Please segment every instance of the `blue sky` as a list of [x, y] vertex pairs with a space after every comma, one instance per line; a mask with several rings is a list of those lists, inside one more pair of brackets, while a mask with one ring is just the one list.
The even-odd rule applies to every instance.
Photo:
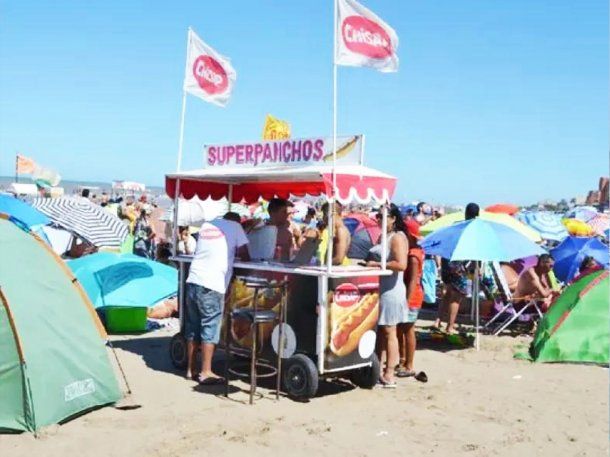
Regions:
[[[266, 112], [291, 122], [294, 137], [325, 135], [332, 131], [332, 2], [328, 0], [286, 1], [279, 0], [173, 1], [0, 1], [0, 8], [0, 175], [12, 175], [17, 150], [59, 171], [66, 179], [99, 180], [128, 179], [158, 186], [175, 169], [187, 27], [191, 25], [206, 42], [232, 59], [238, 78], [233, 97], [225, 110], [190, 96], [187, 103], [184, 168], [201, 167], [203, 143], [258, 140]], [[395, 28], [400, 39], [398, 74], [384, 74], [365, 68], [339, 67], [339, 134], [366, 133], [366, 164], [399, 177], [396, 201], [417, 200], [462, 204], [472, 200], [485, 204], [501, 201], [524, 203], [583, 194], [596, 185], [599, 176], [608, 173], [608, 5], [606, 0], [437, 0], [415, 1], [368, 0], [363, 2]]]

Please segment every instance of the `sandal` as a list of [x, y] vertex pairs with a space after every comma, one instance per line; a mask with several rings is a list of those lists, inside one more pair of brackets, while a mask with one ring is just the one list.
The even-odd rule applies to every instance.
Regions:
[[396, 377], [401, 378], [413, 377], [416, 376], [416, 372], [412, 370], [408, 370], [404, 367], [400, 367], [396, 370], [395, 375]]
[[428, 378], [425, 372], [421, 371], [420, 372], [414, 375], [415, 379], [420, 382], [424, 383], [428, 382]]
[[214, 385], [220, 385], [224, 383], [224, 378], [220, 377], [209, 377], [203, 378], [199, 375], [196, 380], [200, 386], [201, 385], [207, 386]]

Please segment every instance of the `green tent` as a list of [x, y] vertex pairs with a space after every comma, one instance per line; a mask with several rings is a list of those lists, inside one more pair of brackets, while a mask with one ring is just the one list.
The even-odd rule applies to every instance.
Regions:
[[0, 431], [34, 431], [48, 425], [58, 423], [96, 407], [115, 402], [122, 396], [104, 343], [106, 335], [89, 299], [66, 265], [38, 236], [26, 231], [9, 221], [0, 213], [0, 250], [2, 254], [0, 265]]
[[541, 362], [579, 362], [605, 364], [609, 364], [610, 317], [609, 274], [608, 270], [599, 270], [580, 279], [568, 287], [544, 316], [540, 323], [530, 349], [530, 354], [533, 360]]

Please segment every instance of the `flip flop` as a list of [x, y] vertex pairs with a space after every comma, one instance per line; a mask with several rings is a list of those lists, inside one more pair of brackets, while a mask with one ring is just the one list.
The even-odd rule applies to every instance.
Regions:
[[420, 382], [424, 383], [428, 382], [428, 378], [425, 372], [421, 371], [420, 372], [414, 375], [415, 379]]
[[224, 383], [224, 378], [220, 377], [209, 377], [203, 378], [199, 377], [196, 379], [199, 385], [209, 386], [212, 385], [219, 385]]
[[416, 372], [412, 370], [406, 370], [406, 369], [402, 367], [398, 369], [397, 369], [395, 373], [395, 376], [399, 378], [403, 378], [412, 377], [416, 376]]
[[395, 389], [397, 386], [396, 382], [386, 382], [382, 384], [382, 388], [387, 389]]

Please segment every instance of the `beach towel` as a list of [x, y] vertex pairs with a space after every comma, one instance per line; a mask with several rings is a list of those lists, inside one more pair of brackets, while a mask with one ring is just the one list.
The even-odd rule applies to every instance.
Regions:
[[438, 269], [436, 263], [434, 259], [425, 259], [423, 264], [422, 285], [424, 292], [424, 303], [436, 303], [436, 281]]

